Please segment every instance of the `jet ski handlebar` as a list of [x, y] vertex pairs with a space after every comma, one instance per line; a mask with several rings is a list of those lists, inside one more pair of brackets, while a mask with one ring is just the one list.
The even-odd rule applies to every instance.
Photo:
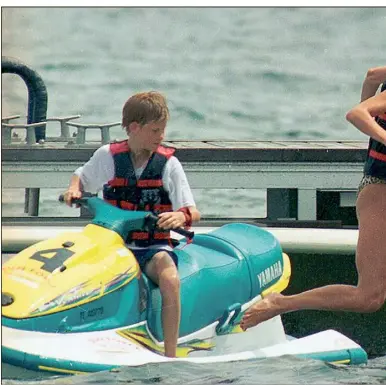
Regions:
[[[177, 227], [179, 228], [174, 228], [170, 230], [173, 231], [189, 239], [193, 239], [194, 235], [194, 232], [192, 231], [187, 230], [181, 227]], [[145, 219], [145, 221], [148, 221], [148, 226], [151, 227], [155, 227], [157, 222], [159, 218], [155, 215], [153, 213], [149, 213]]]
[[[93, 197], [97, 197], [97, 194], [93, 194], [88, 192], [83, 192], [81, 197], [79, 198], [72, 198], [72, 203], [81, 205], [86, 203], [88, 199], [89, 198]], [[64, 198], [64, 194], [60, 194], [58, 199], [59, 201], [59, 202], [63, 203], [65, 202]]]

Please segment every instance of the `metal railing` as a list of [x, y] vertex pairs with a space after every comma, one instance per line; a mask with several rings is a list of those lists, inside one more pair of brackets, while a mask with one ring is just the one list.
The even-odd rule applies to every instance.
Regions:
[[[60, 137], [48, 137], [44, 140], [40, 139], [37, 144], [42, 144], [46, 142], [66, 142], [71, 145], [74, 144], [82, 145], [86, 144], [86, 131], [96, 130], [100, 130], [101, 136], [101, 143], [106, 144], [111, 141], [110, 134], [110, 127], [120, 126], [120, 122], [101, 124], [89, 124], [70, 122], [70, 120], [78, 119], [82, 115], [76, 115], [48, 118], [43, 122], [27, 124], [20, 123], [16, 124], [8, 123], [12, 120], [20, 118], [20, 115], [2, 117], [2, 145], [32, 145], [36, 144], [35, 128], [45, 126], [49, 122], [60, 122]], [[25, 141], [22, 141], [19, 135], [13, 135], [12, 131], [16, 129], [26, 129]], [[71, 137], [70, 133], [70, 127], [75, 127], [76, 131]]]

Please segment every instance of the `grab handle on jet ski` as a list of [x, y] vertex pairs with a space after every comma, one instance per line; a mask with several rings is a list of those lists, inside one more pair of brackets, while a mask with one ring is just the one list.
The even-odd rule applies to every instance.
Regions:
[[176, 228], [171, 230], [185, 237], [190, 240], [194, 238], [195, 233], [192, 231], [190, 231], [180, 227], [181, 228]]
[[[195, 234], [193, 231], [190, 231], [185, 229], [181, 227], [171, 229], [171, 231], [173, 231], [185, 237], [190, 240], [192, 240]], [[149, 222], [152, 222], [153, 226], [155, 226], [159, 218], [156, 215], [149, 213], [147, 217]]]
[[[83, 192], [81, 198], [73, 198], [72, 201], [73, 204], [79, 204], [83, 203], [89, 198], [96, 197], [97, 195], [98, 194], [94, 194], [87, 192]], [[60, 194], [58, 199], [62, 204], [64, 201], [64, 194]]]

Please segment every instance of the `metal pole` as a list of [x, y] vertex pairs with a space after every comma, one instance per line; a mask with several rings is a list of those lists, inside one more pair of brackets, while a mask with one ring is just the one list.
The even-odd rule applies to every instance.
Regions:
[[28, 215], [33, 216], [38, 216], [39, 210], [39, 202], [40, 192], [40, 188], [29, 188], [28, 205]]
[[30, 188], [26, 188], [25, 191], [25, 196], [24, 209], [24, 213], [29, 213], [29, 202]]

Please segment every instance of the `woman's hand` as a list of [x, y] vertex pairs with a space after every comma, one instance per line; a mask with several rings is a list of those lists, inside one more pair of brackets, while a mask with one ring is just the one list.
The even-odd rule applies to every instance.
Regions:
[[379, 67], [375, 67], [368, 70], [364, 81], [362, 87], [361, 100], [362, 102], [375, 95], [380, 85], [386, 81], [386, 66], [381, 66]]
[[386, 132], [374, 119], [374, 117], [385, 113], [386, 111], [386, 90], [362, 102], [358, 105], [351, 109], [346, 115], [346, 119], [362, 132], [367, 135], [378, 141], [386, 146]]
[[385, 81], [386, 81], [386, 66], [379, 66], [381, 67], [377, 67], [369, 69], [366, 76], [366, 80], [371, 83], [379, 85]]

